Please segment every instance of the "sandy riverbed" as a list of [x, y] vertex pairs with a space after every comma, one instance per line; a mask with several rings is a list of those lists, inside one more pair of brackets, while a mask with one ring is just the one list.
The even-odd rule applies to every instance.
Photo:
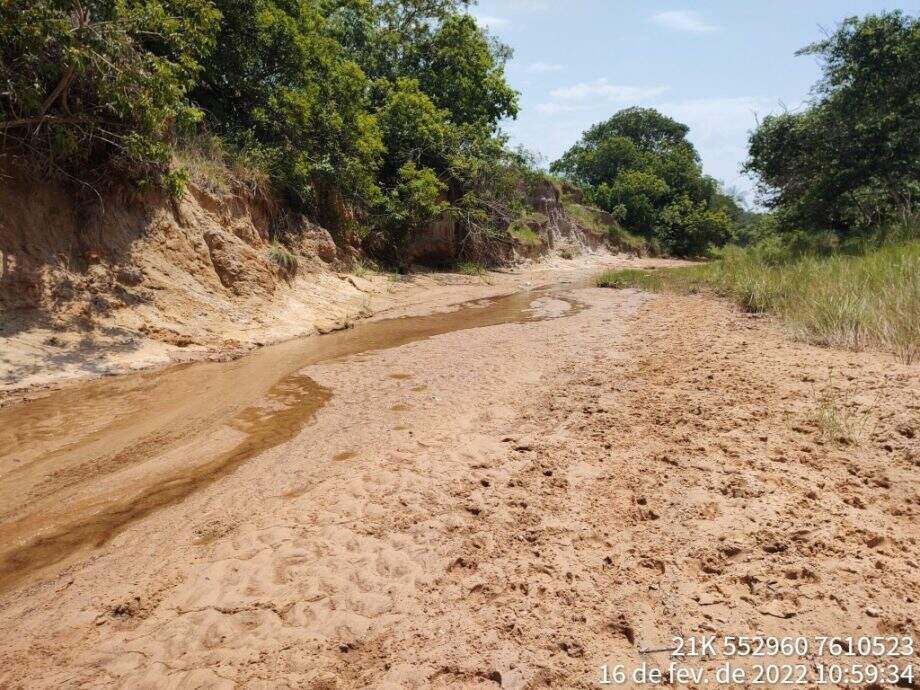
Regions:
[[[532, 304], [544, 318], [465, 329], [309, 365], [297, 371], [330, 393], [327, 400], [287, 438], [178, 500], [135, 518], [102, 544], [7, 590], [0, 598], [0, 684], [4, 687], [150, 687], [462, 688], [597, 687], [601, 664], [667, 664], [667, 655], [641, 652], [668, 645], [673, 634], [920, 635], [920, 371], [880, 354], [837, 352], [794, 343], [768, 320], [751, 318], [716, 300], [572, 287]], [[828, 434], [831, 411], [845, 426], [845, 441]], [[421, 301], [403, 312], [430, 312], [437, 304]]]

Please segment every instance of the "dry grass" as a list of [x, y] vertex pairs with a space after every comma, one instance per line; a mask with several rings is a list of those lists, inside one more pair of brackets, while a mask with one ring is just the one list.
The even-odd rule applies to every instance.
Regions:
[[201, 134], [182, 141], [173, 151], [174, 166], [186, 171], [191, 182], [203, 189], [215, 194], [224, 194], [244, 189], [254, 196], [267, 199], [271, 197], [271, 175], [266, 164], [253, 152], [231, 150], [220, 137], [213, 135]]
[[267, 251], [269, 260], [280, 268], [283, 273], [288, 276], [293, 276], [297, 271], [299, 263], [296, 256], [285, 246], [276, 240], [268, 244]]
[[619, 249], [641, 255], [649, 253], [648, 243], [642, 238], [632, 234], [622, 228], [613, 217], [594, 207], [565, 201], [564, 206], [567, 213], [583, 228], [597, 235], [607, 236]]
[[908, 364], [920, 360], [920, 242], [913, 241], [883, 246], [858, 255], [806, 256], [776, 264], [753, 250], [728, 249], [718, 261], [694, 267], [661, 270], [653, 273], [640, 271], [609, 272], [598, 278], [598, 284], [654, 290], [668, 289], [683, 292], [711, 289], [735, 300], [749, 311], [775, 313], [784, 320], [796, 337], [812, 343], [855, 350], [871, 347], [893, 352]]

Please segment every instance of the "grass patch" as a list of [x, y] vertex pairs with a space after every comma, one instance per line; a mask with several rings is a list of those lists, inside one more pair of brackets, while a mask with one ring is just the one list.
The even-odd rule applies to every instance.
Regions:
[[815, 391], [816, 403], [809, 420], [818, 430], [820, 438], [826, 443], [834, 445], [843, 445], [860, 444], [867, 433], [871, 434], [875, 427], [869, 429], [869, 421], [882, 392], [877, 393], [874, 401], [864, 409], [850, 396], [848, 392], [837, 387], [829, 374], [827, 384], [819, 391]]
[[531, 228], [526, 225], [515, 223], [508, 227], [508, 234], [523, 244], [533, 246], [541, 245], [543, 241], [537, 233]]
[[657, 273], [633, 269], [609, 270], [596, 277], [595, 284], [599, 287], [605, 287], [621, 289], [626, 288], [633, 288], [652, 292], [656, 292], [662, 289], [661, 277]]
[[858, 255], [805, 256], [777, 263], [756, 249], [728, 248], [719, 260], [703, 265], [654, 271], [654, 280], [647, 271], [613, 271], [599, 277], [597, 281], [611, 286], [689, 292], [710, 289], [733, 299], [748, 311], [773, 313], [782, 318], [798, 338], [812, 343], [854, 350], [872, 347], [893, 352], [908, 364], [920, 360], [920, 242], [912, 241], [875, 248]]
[[549, 219], [545, 214], [535, 211], [531, 211], [525, 213], [519, 218], [510, 224], [507, 231], [510, 236], [523, 244], [533, 246], [541, 245], [544, 241], [530, 225], [541, 225], [548, 223]]
[[284, 274], [291, 276], [297, 273], [298, 265], [298, 261], [295, 255], [285, 246], [276, 240], [274, 240], [268, 244], [267, 252], [269, 260], [280, 268]]
[[456, 272], [464, 275], [477, 276], [485, 274], [486, 270], [482, 264], [476, 261], [460, 261], [456, 263], [455, 268]]
[[361, 277], [361, 278], [381, 272], [379, 266], [374, 261], [365, 259], [357, 259], [352, 268], [352, 273], [357, 277]]
[[649, 245], [644, 239], [630, 233], [621, 227], [614, 217], [596, 208], [566, 201], [563, 204], [566, 211], [580, 226], [592, 233], [602, 236], [606, 235], [615, 246], [622, 250], [639, 254], [649, 253]]
[[269, 163], [258, 150], [237, 148], [229, 145], [219, 136], [207, 134], [200, 134], [182, 140], [173, 150], [173, 162], [176, 167], [186, 172], [191, 182], [211, 193], [218, 194], [226, 194], [242, 188], [247, 190], [255, 196], [267, 198], [271, 197], [271, 175]]

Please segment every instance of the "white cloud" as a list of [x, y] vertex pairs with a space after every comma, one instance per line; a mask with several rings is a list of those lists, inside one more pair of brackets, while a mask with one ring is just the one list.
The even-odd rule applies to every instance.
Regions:
[[508, 28], [511, 24], [509, 19], [502, 17], [487, 15], [475, 15], [474, 13], [473, 17], [479, 25], [494, 30], [504, 28]]
[[663, 26], [676, 31], [696, 33], [702, 33], [715, 31], [717, 27], [707, 23], [698, 16], [697, 13], [690, 11], [663, 11], [652, 16], [652, 21]]
[[641, 100], [654, 97], [666, 91], [666, 87], [639, 87], [611, 84], [605, 77], [589, 82], [584, 82], [551, 91], [550, 95], [554, 102], [563, 101], [584, 101], [590, 99], [602, 99], [608, 102]]
[[738, 188], [750, 202], [754, 200], [753, 181], [740, 172], [740, 167], [748, 153], [748, 134], [756, 125], [757, 117], [780, 109], [776, 101], [767, 97], [744, 96], [691, 99], [660, 103], [654, 106], [667, 115], [690, 126], [689, 137], [701, 155], [704, 171], [722, 181], [728, 186]]
[[562, 71], [565, 67], [563, 65], [554, 63], [534, 62], [527, 65], [526, 70], [531, 73], [539, 74]]

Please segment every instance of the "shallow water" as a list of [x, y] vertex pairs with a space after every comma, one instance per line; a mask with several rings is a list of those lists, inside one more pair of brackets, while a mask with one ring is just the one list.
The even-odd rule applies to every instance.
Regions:
[[[456, 310], [424, 316], [364, 322], [352, 329], [267, 347], [232, 362], [202, 362], [71, 385], [22, 404], [0, 409], [0, 591], [8, 589], [40, 570], [90, 548], [104, 544], [124, 526], [158, 508], [182, 500], [196, 490], [228, 474], [253, 457], [296, 436], [334, 394], [301, 372], [312, 364], [390, 348], [448, 332], [501, 324], [530, 322], [577, 313], [583, 306], [558, 292], [571, 288], [571, 284], [461, 304]], [[572, 307], [562, 314], [532, 309], [535, 300], [549, 297], [567, 302]]]

